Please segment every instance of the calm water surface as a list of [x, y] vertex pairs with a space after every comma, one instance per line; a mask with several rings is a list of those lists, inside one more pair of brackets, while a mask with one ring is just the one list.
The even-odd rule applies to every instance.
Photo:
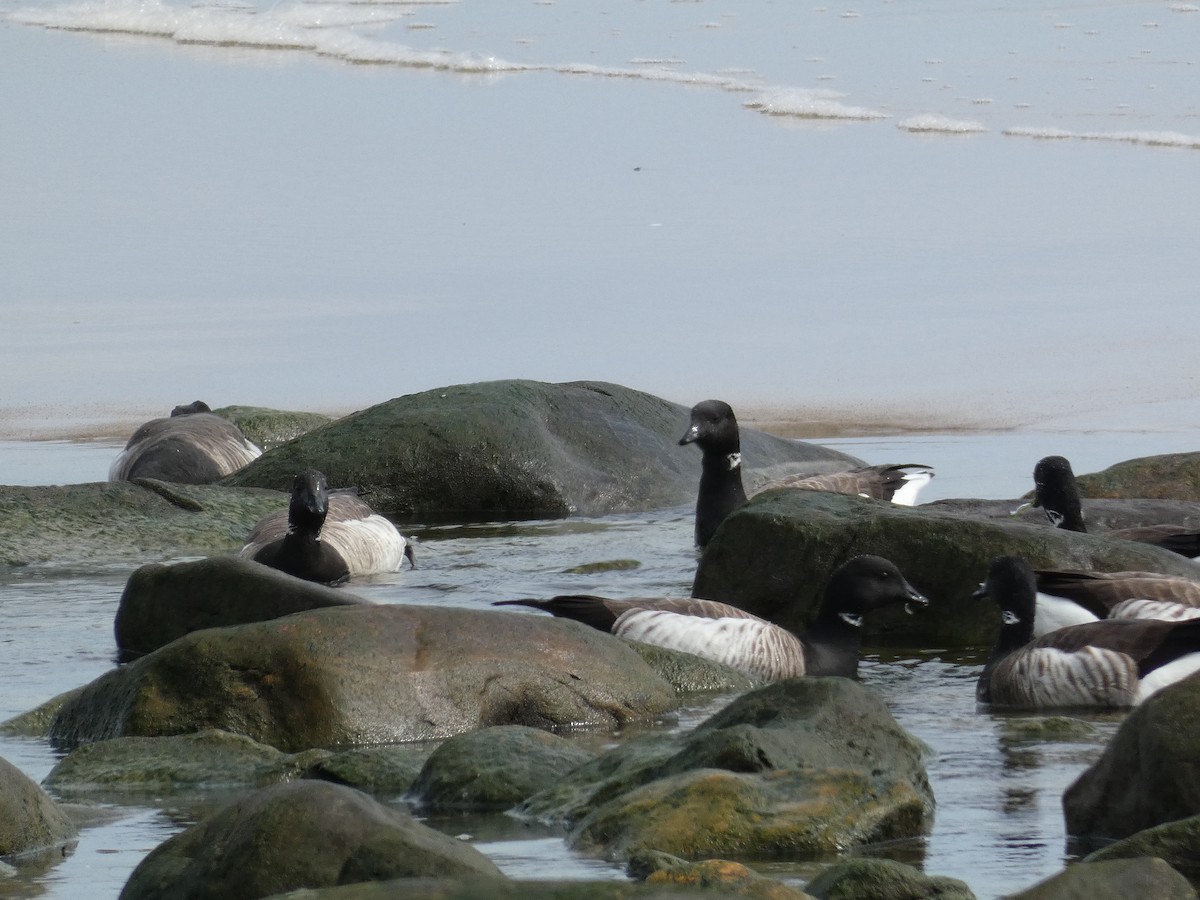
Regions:
[[[891, 857], [966, 880], [981, 898], [999, 896], [1055, 873], [1070, 856], [1060, 806], [1061, 792], [1100, 751], [1121, 717], [1105, 713], [1086, 717], [1095, 732], [1074, 743], [1029, 742], [1011, 734], [1011, 717], [977, 709], [972, 692], [985, 650], [869, 651], [861, 679], [885, 698], [898, 721], [932, 748], [927, 764], [938, 805], [932, 833], [919, 840], [861, 851]], [[353, 591], [379, 603], [427, 603], [482, 607], [495, 599], [576, 591], [629, 595], [687, 594], [695, 570], [690, 509], [677, 509], [641, 515], [416, 529], [420, 567], [352, 586]], [[25, 711], [60, 692], [92, 680], [113, 666], [112, 621], [130, 565], [100, 571], [12, 570], [0, 575], [0, 684], [0, 719]], [[920, 459], [940, 468], [927, 499], [953, 494], [1009, 498], [1024, 490], [1029, 476], [1019, 472], [1032, 456], [1066, 445], [1080, 458], [1099, 459], [1101, 465], [1171, 445], [1169, 434], [1103, 435], [1009, 433], [994, 435], [935, 435], [829, 441], [871, 461]], [[80, 812], [85, 822], [76, 851], [56, 865], [22, 872], [19, 878], [0, 885], [0, 896], [115, 898], [131, 870], [149, 850], [208, 811], [225, 797], [105, 798], [87, 798]], [[504, 817], [454, 817], [430, 820], [449, 834], [466, 834], [510, 876], [526, 878], [624, 878], [621, 868], [571, 854], [555, 830], [526, 827]], [[116, 451], [115, 444], [16, 443], [0, 444], [0, 466], [66, 482], [95, 479]], [[0, 737], [0, 754], [36, 780], [44, 778], [57, 759], [43, 742]], [[566, 571], [583, 563], [618, 559], [641, 560], [638, 569], [587, 576]], [[763, 871], [801, 884], [814, 874], [812, 862], [763, 864]], [[697, 707], [681, 711], [678, 727], [691, 727], [725, 701], [702, 699]], [[588, 741], [612, 742], [620, 736], [589, 735]], [[978, 484], [979, 491], [956, 492], [963, 485]]]

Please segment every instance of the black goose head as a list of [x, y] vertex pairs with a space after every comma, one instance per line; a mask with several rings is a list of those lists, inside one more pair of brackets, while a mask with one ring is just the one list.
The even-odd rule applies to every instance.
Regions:
[[861, 625], [863, 616], [874, 610], [902, 603], [910, 613], [913, 606], [925, 607], [930, 602], [908, 582], [895, 564], [880, 556], [862, 555], [850, 559], [833, 572], [828, 583], [818, 620], [830, 624], [838, 622], [857, 627]]
[[313, 531], [319, 531], [325, 520], [328, 510], [328, 492], [326, 478], [322, 473], [314, 469], [307, 469], [295, 476], [289, 508], [289, 523], [292, 528]]
[[1085, 532], [1086, 528], [1084, 524], [1078, 487], [1070, 462], [1063, 456], [1048, 456], [1038, 461], [1034, 469], [1035, 494], [1031, 505], [1043, 508], [1051, 522], [1057, 527], [1072, 531]]
[[740, 439], [737, 421], [732, 409], [727, 403], [717, 400], [705, 400], [691, 408], [689, 428], [679, 441], [680, 446], [695, 442], [706, 454], [734, 454], [740, 452]]
[[211, 413], [211, 408], [203, 401], [196, 400], [189, 404], [176, 406], [172, 410], [170, 416], [175, 417], [190, 415], [200, 413]]
[[1020, 646], [1032, 640], [1036, 609], [1037, 581], [1032, 568], [1023, 558], [1015, 556], [1000, 556], [991, 563], [985, 581], [973, 595], [977, 599], [989, 598], [999, 606], [1001, 615], [1000, 645]]

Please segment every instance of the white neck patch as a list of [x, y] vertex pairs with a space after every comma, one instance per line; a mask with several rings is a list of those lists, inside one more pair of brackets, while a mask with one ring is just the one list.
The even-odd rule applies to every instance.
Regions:
[[735, 453], [728, 454], [726, 458], [729, 470], [734, 470], [740, 468], [741, 464], [741, 456], [740, 452], [733, 452]]
[[1002, 622], [1006, 625], [1012, 625], [1019, 624], [1021, 620], [1018, 615], [1011, 611], [1004, 611], [1002, 614]]
[[843, 612], [838, 614], [841, 619], [853, 627], [860, 628], [862, 625], [863, 620], [861, 615], [856, 615], [851, 613]]
[[1057, 511], [1047, 509], [1046, 512], [1047, 517], [1054, 527], [1060, 527], [1066, 517]]

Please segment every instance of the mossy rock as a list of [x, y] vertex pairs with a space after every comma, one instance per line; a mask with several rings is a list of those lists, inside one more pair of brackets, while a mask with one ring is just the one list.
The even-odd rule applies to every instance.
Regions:
[[297, 438], [334, 421], [334, 417], [320, 413], [288, 411], [259, 407], [233, 405], [214, 410], [215, 414], [228, 420], [238, 427], [247, 438], [265, 451]]

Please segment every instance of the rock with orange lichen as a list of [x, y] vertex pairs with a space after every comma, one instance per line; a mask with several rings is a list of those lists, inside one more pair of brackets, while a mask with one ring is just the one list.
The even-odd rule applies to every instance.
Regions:
[[761, 875], [741, 863], [723, 859], [713, 859], [691, 862], [657, 851], [648, 851], [636, 854], [630, 860], [628, 870], [630, 875], [649, 886], [694, 887], [718, 891], [720, 896], [748, 897], [757, 900], [811, 900], [811, 896], [800, 889]]

